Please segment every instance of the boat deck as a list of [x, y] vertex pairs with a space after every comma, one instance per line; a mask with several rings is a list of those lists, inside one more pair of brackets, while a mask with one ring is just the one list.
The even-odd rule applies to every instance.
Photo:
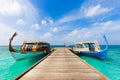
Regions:
[[99, 72], [84, 61], [78, 57], [78, 56], [73, 53], [67, 48], [58, 48], [53, 52], [46, 58], [44, 60], [40, 62], [34, 67], [28, 71], [23, 75], [22, 76], [18, 76], [15, 80], [19, 80], [17, 79], [24, 80], [109, 80], [108, 78]]

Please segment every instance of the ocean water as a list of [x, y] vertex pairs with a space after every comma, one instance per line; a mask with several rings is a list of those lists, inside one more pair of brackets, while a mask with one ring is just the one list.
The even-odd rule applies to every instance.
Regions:
[[[109, 47], [109, 51], [106, 58], [104, 59], [106, 60], [100, 60], [95, 58], [84, 56], [78, 55], [78, 56], [87, 62], [99, 71], [103, 74], [107, 76], [110, 80], [120, 80], [120, 75], [119, 77], [120, 73], [120, 45], [110, 45]], [[100, 46], [102, 50], [103, 50], [105, 46]]]
[[[45, 55], [44, 54], [36, 57], [33, 57], [18, 61], [15, 61], [12, 57], [9, 51], [8, 52], [8, 47], [6, 46], [0, 46], [0, 80], [11, 80], [24, 71], [30, 67], [34, 64], [39, 60], [43, 58]], [[120, 45], [110, 45], [109, 47], [109, 51], [107, 56], [105, 60], [101, 60], [90, 57], [83, 56], [79, 55], [78, 56], [87, 62], [92, 66], [98, 70], [109, 78], [111, 79], [109, 80], [120, 80], [120, 75], [119, 77], [120, 71]], [[65, 47], [61, 45], [54, 45], [52, 46], [51, 47], [51, 48], [58, 47]], [[101, 49], [104, 49], [105, 46], [101, 46]], [[14, 48], [19, 48], [18, 46]], [[71, 48], [74, 46], [70, 46]]]
[[[8, 47], [6, 46], [0, 46], [0, 80], [12, 80], [21, 73], [27, 69], [34, 64], [39, 60], [43, 58], [43, 57], [47, 55], [44, 54], [36, 57], [33, 57], [25, 59], [19, 61], [15, 61], [8, 50]], [[18, 48], [20, 47], [15, 47]]]

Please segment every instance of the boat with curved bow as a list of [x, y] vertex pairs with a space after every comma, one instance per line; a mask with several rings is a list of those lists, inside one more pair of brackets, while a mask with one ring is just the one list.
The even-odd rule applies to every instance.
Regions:
[[105, 35], [103, 37], [106, 43], [106, 46], [104, 50], [100, 50], [100, 49], [99, 45], [97, 41], [89, 42], [76, 42], [75, 44], [75, 48], [74, 46], [73, 51], [82, 55], [90, 56], [93, 57], [101, 59], [105, 59], [106, 55], [107, 57], [108, 49], [108, 41]]
[[50, 48], [50, 44], [46, 42], [36, 41], [24, 41], [20, 49], [21, 50], [17, 50], [12, 47], [12, 42], [14, 38], [17, 34], [16, 32], [15, 32], [10, 39], [9, 44], [9, 51], [10, 51], [12, 56], [15, 60], [19, 60], [24, 59], [30, 57], [37, 56], [42, 54], [46, 54], [50, 53], [51, 49]]

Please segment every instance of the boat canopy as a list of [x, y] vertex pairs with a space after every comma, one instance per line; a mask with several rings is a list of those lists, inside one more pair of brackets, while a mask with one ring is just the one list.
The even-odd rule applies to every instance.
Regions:
[[72, 48], [76, 51], [85, 51], [83, 50], [88, 51], [100, 51], [100, 48], [97, 41], [92, 41], [94, 42], [76, 42], [74, 48]]
[[50, 44], [45, 42], [35, 41], [24, 41], [23, 45], [21, 46], [21, 50], [24, 51], [41, 51], [41, 50], [50, 48]]

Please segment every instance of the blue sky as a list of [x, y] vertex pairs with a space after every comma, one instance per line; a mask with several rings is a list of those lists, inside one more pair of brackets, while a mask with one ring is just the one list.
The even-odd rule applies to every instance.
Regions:
[[105, 44], [105, 43], [102, 37], [105, 33], [106, 34], [110, 44], [120, 44], [120, 37], [119, 39], [120, 31], [120, 5], [119, 7], [120, 2], [119, 0], [113, 1], [115, 0], [0, 0], [0, 45], [7, 45], [9, 41], [10, 36], [15, 32], [19, 33], [18, 34], [13, 43], [14, 44], [21, 44], [25, 40], [37, 40], [49, 42], [52, 44], [63, 44], [65, 43], [70, 44], [74, 44], [74, 42], [83, 41], [92, 41], [96, 40], [101, 44]]

